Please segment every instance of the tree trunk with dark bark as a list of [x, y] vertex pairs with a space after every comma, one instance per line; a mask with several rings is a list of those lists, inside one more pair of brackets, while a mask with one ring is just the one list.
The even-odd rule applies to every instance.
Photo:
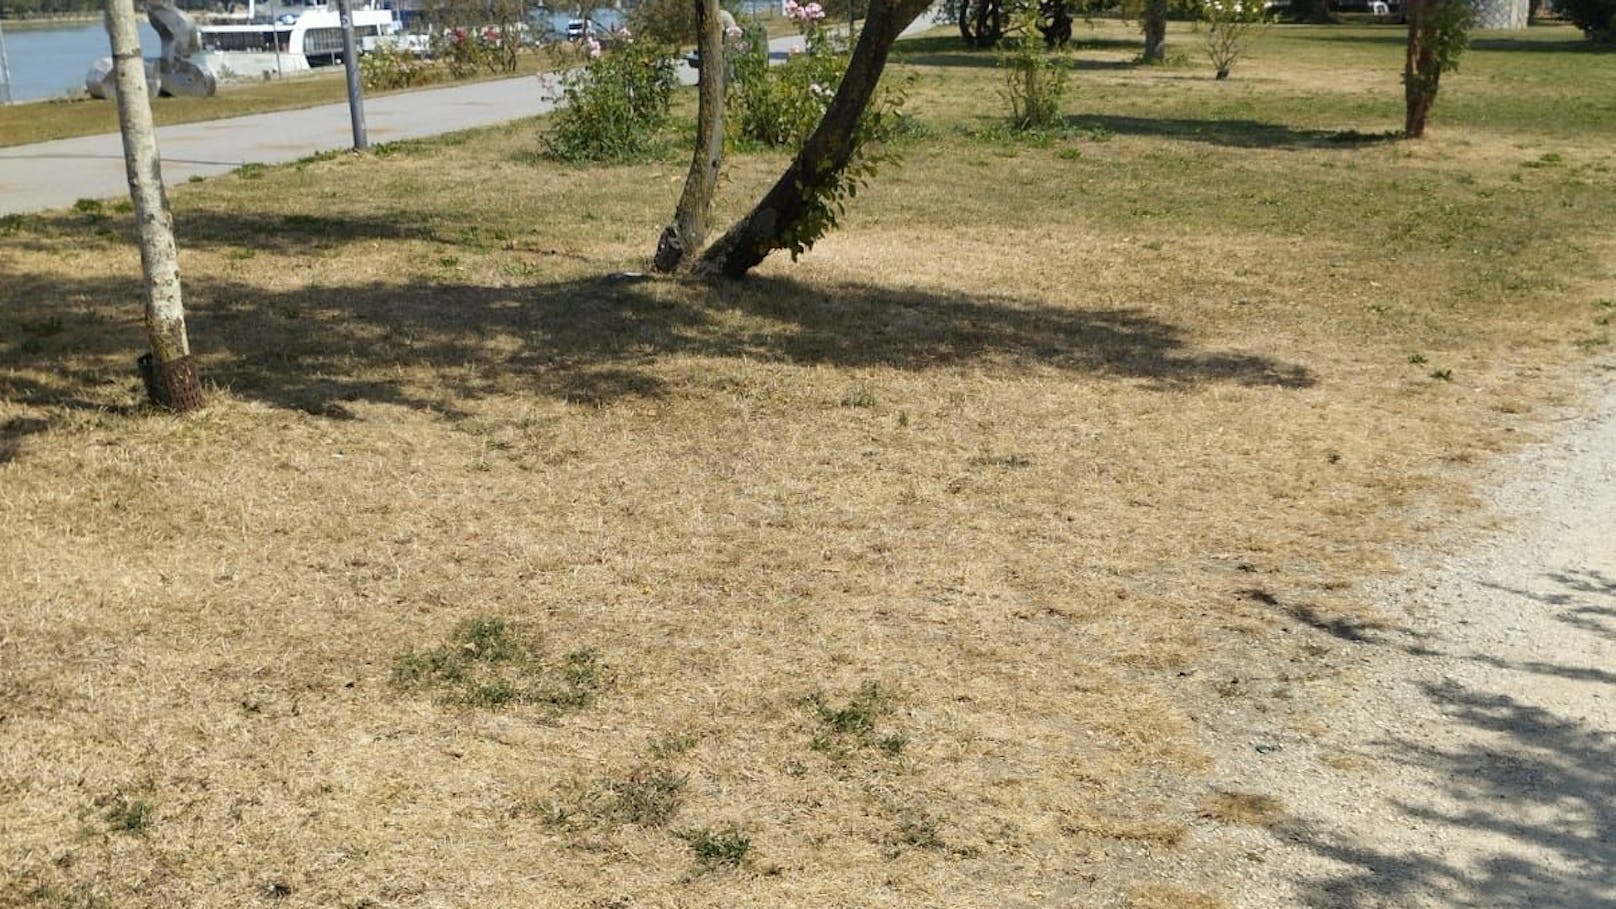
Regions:
[[689, 256], [700, 249], [708, 230], [711, 206], [721, 167], [724, 146], [725, 76], [724, 30], [718, 0], [694, 0], [699, 60], [697, 133], [692, 161], [672, 222], [664, 229], [658, 244], [653, 264], [656, 271], [670, 273], [679, 268]]
[[1167, 0], [1146, 0], [1143, 15], [1144, 47], [1143, 60], [1147, 63], [1160, 63], [1165, 61], [1168, 6]]
[[890, 48], [901, 32], [931, 5], [931, 0], [874, 0], [841, 83], [822, 119], [785, 172], [749, 213], [706, 250], [697, 268], [704, 274], [741, 278], [774, 251], [789, 247], [790, 238], [812, 213], [817, 193], [831, 186], [852, 159], [859, 120], [872, 100]]
[[1291, 19], [1296, 22], [1314, 24], [1323, 24], [1332, 23], [1336, 21], [1330, 10], [1328, 0], [1294, 0], [1291, 9]]
[[1406, 0], [1404, 8], [1408, 23], [1408, 31], [1403, 79], [1405, 88], [1405, 138], [1414, 139], [1422, 138], [1425, 132], [1429, 113], [1435, 94], [1433, 81], [1437, 76], [1431, 72], [1437, 66], [1427, 32], [1426, 24], [1431, 12], [1430, 5], [1435, 0]]
[[141, 370], [153, 402], [180, 413], [202, 405], [201, 385], [188, 343], [171, 212], [163, 185], [148, 93], [145, 64], [141, 55], [133, 0], [107, 0], [105, 21], [112, 52], [119, 119], [129, 188], [134, 207], [146, 294], [145, 321], [152, 349], [149, 360], [142, 357]]

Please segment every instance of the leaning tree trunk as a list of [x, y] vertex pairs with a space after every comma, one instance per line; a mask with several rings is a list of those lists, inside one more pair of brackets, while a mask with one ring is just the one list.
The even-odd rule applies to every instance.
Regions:
[[891, 46], [902, 31], [932, 4], [932, 0], [874, 0], [843, 79], [823, 117], [785, 172], [750, 212], [704, 252], [697, 269], [706, 274], [741, 278], [773, 251], [786, 248], [797, 231], [813, 213], [817, 194], [833, 184], [852, 158], [858, 122], [873, 97]]
[[697, 132], [693, 156], [673, 221], [662, 233], [653, 262], [655, 270], [665, 273], [675, 271], [693, 251], [699, 250], [708, 230], [711, 205], [718, 181], [724, 147], [725, 77], [724, 31], [718, 0], [694, 0], [697, 29], [699, 69]]
[[1416, 139], [1423, 137], [1440, 75], [1428, 25], [1432, 12], [1431, 6], [1438, 0], [1406, 0], [1405, 11], [1408, 21], [1408, 32], [1403, 80], [1405, 88], [1405, 138]]
[[1160, 63], [1165, 61], [1168, 5], [1167, 0], [1146, 0], [1143, 15], [1144, 47], [1143, 60], [1147, 63]]
[[152, 351], [140, 360], [148, 394], [155, 403], [180, 413], [202, 405], [201, 385], [188, 343], [171, 215], [162, 180], [146, 79], [132, 0], [107, 0], [105, 22], [111, 46], [127, 178], [135, 211], [146, 294], [145, 320]]

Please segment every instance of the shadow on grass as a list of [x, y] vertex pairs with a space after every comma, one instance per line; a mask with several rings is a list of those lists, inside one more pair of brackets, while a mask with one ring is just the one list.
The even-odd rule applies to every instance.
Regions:
[[[1600, 54], [1616, 53], [1616, 44], [1579, 39], [1555, 39], [1523, 37], [1502, 37], [1473, 37], [1468, 46], [1472, 51], [1493, 52], [1567, 53]], [[1379, 34], [1338, 34], [1320, 33], [1316, 37], [1319, 41], [1405, 46], [1407, 40], [1405, 27], [1397, 26]]]
[[[1359, 909], [1395, 905], [1425, 905], [1429, 901], [1467, 909], [1588, 909], [1616, 904], [1616, 799], [1611, 799], [1610, 768], [1616, 765], [1616, 731], [1579, 711], [1564, 709], [1557, 697], [1535, 704], [1485, 686], [1448, 680], [1422, 685], [1420, 691], [1455, 731], [1450, 744], [1397, 734], [1377, 744], [1387, 762], [1423, 769], [1442, 782], [1435, 798], [1393, 804], [1401, 815], [1433, 831], [1429, 849], [1395, 849], [1355, 839], [1309, 822], [1295, 822], [1277, 832], [1336, 864], [1333, 869], [1303, 882], [1304, 905], [1321, 909]], [[1548, 593], [1494, 587], [1555, 608], [1554, 618], [1588, 634], [1609, 640], [1616, 631], [1616, 580], [1594, 568], [1543, 574]], [[1611, 685], [1616, 676], [1600, 668], [1545, 661], [1510, 662], [1484, 653], [1470, 658], [1499, 670], [1556, 678], [1572, 685]], [[1449, 858], [1448, 844], [1464, 844], [1457, 852], [1477, 856], [1466, 864]], [[1515, 690], [1535, 691], [1530, 681]]]
[[[993, 69], [999, 66], [998, 50], [971, 47], [956, 36], [936, 36], [902, 41], [895, 45], [892, 54], [893, 61], [901, 64], [934, 67], [979, 68]], [[1075, 56], [1086, 50], [1128, 50], [1137, 53], [1142, 51], [1142, 42], [1103, 38], [1081, 39], [1075, 36], [1066, 49]], [[1139, 65], [1132, 60], [1096, 60], [1073, 56], [1069, 58], [1069, 66], [1075, 70], [1086, 71], [1134, 69]]]
[[1247, 120], [1162, 118], [1092, 114], [1067, 117], [1066, 124], [1070, 129], [1100, 131], [1123, 135], [1180, 139], [1232, 147], [1253, 148], [1352, 148], [1397, 141], [1397, 132], [1364, 133], [1356, 130], [1330, 130], [1300, 129], [1276, 123]]
[[[685, 374], [663, 368], [665, 359], [683, 356], [845, 367], [885, 367], [915, 371], [977, 364], [1008, 369], [1038, 368], [1145, 381], [1162, 389], [1220, 382], [1293, 389], [1314, 384], [1308, 369], [1252, 353], [1195, 350], [1176, 327], [1131, 308], [1057, 307], [1008, 299], [862, 285], [812, 286], [785, 279], [763, 279], [712, 288], [694, 284], [595, 279], [502, 288], [437, 282], [344, 284], [275, 292], [248, 284], [194, 277], [186, 282], [191, 333], [205, 376], [241, 396], [315, 413], [344, 416], [343, 402], [366, 400], [453, 413], [457, 402], [490, 394], [534, 394], [596, 404], [663, 394]], [[0, 293], [0, 398], [44, 406], [107, 395], [108, 380], [133, 382], [132, 358], [145, 347], [133, 308], [140, 297], [135, 281], [74, 281], [53, 276], [23, 275]], [[54, 323], [48, 337], [29, 334], [40, 313], [64, 298], [78, 301], [85, 323]]]

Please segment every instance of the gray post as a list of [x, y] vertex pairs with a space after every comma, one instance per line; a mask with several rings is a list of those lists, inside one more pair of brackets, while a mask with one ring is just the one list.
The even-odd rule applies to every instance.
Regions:
[[357, 151], [368, 149], [356, 45], [353, 30], [350, 0], [339, 0], [339, 11], [342, 36], [348, 96], [353, 136], [353, 148]]

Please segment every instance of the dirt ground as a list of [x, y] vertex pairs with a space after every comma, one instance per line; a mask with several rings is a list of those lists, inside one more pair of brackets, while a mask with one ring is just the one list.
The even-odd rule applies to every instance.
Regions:
[[1287, 806], [1243, 837], [1218, 843], [1233, 870], [1237, 906], [1333, 909], [1592, 909], [1616, 905], [1616, 804], [1610, 770], [1616, 766], [1616, 494], [1616, 388], [1608, 364], [1589, 381], [1584, 405], [1563, 411], [1542, 440], [1494, 467], [1484, 488], [1486, 526], [1453, 515], [1454, 526], [1431, 546], [1405, 552], [1406, 573], [1378, 585], [1370, 594], [1398, 619], [1396, 628], [1370, 634], [1325, 636], [1306, 628], [1335, 674], [1326, 731], [1304, 736], [1264, 715], [1240, 714], [1219, 725], [1234, 746], [1219, 756], [1214, 777], [1222, 785], [1266, 792]]

